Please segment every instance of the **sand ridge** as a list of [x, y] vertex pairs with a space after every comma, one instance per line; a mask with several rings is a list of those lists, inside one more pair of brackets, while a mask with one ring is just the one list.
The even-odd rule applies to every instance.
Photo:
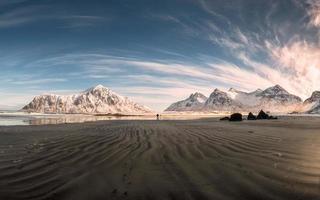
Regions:
[[211, 119], [176, 121], [112, 121], [75, 124], [16, 127], [0, 127], [0, 199], [61, 199], [65, 200], [104, 199], [320, 199], [319, 177], [320, 173], [320, 124], [320, 120], [303, 118], [291, 119], [284, 118], [277, 121], [246, 121], [238, 123], [221, 122], [216, 119]]

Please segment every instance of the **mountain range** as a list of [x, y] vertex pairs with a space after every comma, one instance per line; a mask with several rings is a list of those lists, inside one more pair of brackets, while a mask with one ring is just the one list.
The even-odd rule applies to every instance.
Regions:
[[[184, 100], [173, 103], [164, 111], [166, 112], [251, 112], [257, 112], [262, 109], [266, 111], [277, 113], [297, 113], [320, 114], [320, 91], [316, 91], [312, 93], [311, 97], [304, 101], [298, 96], [291, 94], [279, 85], [275, 85], [264, 90], [258, 89], [252, 92], [245, 92], [232, 88], [227, 91], [223, 91], [215, 88], [209, 97], [197, 92], [192, 94]], [[127, 97], [124, 97], [101, 85], [98, 85], [77, 94], [69, 95], [62, 95], [48, 94], [37, 96], [27, 105], [22, 108], [22, 111], [30, 112], [45, 113], [78, 114], [149, 114], [154, 113], [151, 109], [147, 107], [134, 102]]]
[[27, 105], [22, 108], [23, 111], [31, 112], [44, 113], [53, 113], [92, 114], [100, 114], [98, 113], [107, 114], [147, 114], [152, 113], [151, 109], [145, 106], [136, 103], [126, 97], [124, 97], [101, 85], [97, 85], [78, 94], [68, 95], [59, 95], [51, 94], [41, 95], [36, 97]]
[[187, 99], [174, 103], [168, 107], [165, 111], [174, 111], [181, 112], [185, 111], [206, 112], [218, 111], [235, 112], [256, 112], [262, 109], [270, 112], [281, 113], [289, 113], [294, 112], [315, 114], [320, 112], [320, 91], [315, 91], [310, 98], [307, 99], [303, 102], [301, 98], [295, 95], [291, 94], [279, 85], [275, 85], [264, 90], [258, 89], [252, 92], [244, 92], [231, 88], [225, 92], [215, 88], [208, 98], [204, 95], [198, 92], [189, 96]]

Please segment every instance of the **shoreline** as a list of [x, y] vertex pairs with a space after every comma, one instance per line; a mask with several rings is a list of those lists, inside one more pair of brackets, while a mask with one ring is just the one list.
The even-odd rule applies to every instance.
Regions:
[[[210, 119], [220, 119], [221, 117], [230, 116], [229, 114], [204, 114], [200, 115], [192, 114], [191, 115], [185, 114], [174, 114], [176, 115], [168, 114], [161, 114], [158, 119], [156, 115], [115, 115], [111, 114], [101, 115], [84, 115], [74, 114], [60, 115], [62, 114], [54, 115], [43, 115], [39, 114], [33, 115], [17, 115], [13, 114], [9, 115], [0, 115], [0, 126], [29, 126], [38, 125], [61, 124], [84, 123], [88, 122], [103, 121], [122, 121], [129, 120], [136, 121], [134, 120], [141, 121], [146, 120], [150, 121], [155, 120], [187, 120]], [[280, 114], [278, 115], [273, 115], [282, 118], [289, 118], [293, 119], [298, 118], [319, 118], [320, 115], [308, 114]], [[246, 121], [247, 114], [243, 115], [243, 120]]]

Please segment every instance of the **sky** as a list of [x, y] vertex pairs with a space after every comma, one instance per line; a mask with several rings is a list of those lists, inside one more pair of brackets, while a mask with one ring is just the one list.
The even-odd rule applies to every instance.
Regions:
[[227, 90], [231, 87], [245, 91], [252, 91], [258, 88], [264, 89], [275, 84], [279, 84], [290, 92], [306, 99], [314, 91], [320, 89], [320, 0], [146, 0], [83, 0], [0, 0], [0, 109], [18, 109], [32, 100], [34, 96], [46, 93], [65, 94], [77, 93], [93, 86], [101, 84], [120, 94], [128, 97], [157, 111], [161, 111], [174, 102], [185, 98], [195, 91], [208, 95], [216, 88]]

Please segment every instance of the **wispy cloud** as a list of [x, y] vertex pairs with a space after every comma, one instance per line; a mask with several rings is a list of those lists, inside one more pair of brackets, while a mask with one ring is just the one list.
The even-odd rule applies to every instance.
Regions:
[[0, 6], [8, 6], [9, 5], [21, 3], [29, 1], [30, 0], [1, 0], [0, 2]]
[[[235, 59], [238, 59], [243, 64], [235, 64], [231, 62], [217, 59], [207, 60], [203, 60], [201, 65], [193, 63], [186, 63], [170, 60], [161, 60], [157, 61], [127, 57], [120, 57], [102, 54], [73, 54], [47, 59], [37, 61], [29, 64], [29, 68], [42, 66], [51, 67], [61, 65], [65, 67], [71, 67], [76, 66], [83, 76], [101, 80], [113, 78], [117, 78], [123, 80], [122, 84], [126, 84], [126, 76], [131, 81], [126, 86], [131, 85], [155, 83], [152, 87], [162, 87], [168, 90], [173, 87], [176, 88], [179, 82], [183, 84], [180, 88], [184, 88], [196, 90], [206, 91], [210, 90], [214, 87], [221, 87], [230, 86], [249, 91], [259, 88], [265, 88], [274, 84], [280, 84], [291, 92], [300, 95], [305, 98], [310, 95], [312, 91], [318, 89], [320, 77], [319, 78], [320, 54], [319, 48], [310, 46], [305, 42], [300, 42], [289, 44], [282, 46], [278, 44], [267, 41], [263, 44], [255, 43], [252, 38], [239, 30], [235, 29], [235, 35], [238, 39], [230, 40], [230, 38], [224, 38], [236, 47], [230, 51]], [[255, 53], [261, 51], [268, 55], [269, 63], [258, 61], [253, 57]], [[171, 82], [163, 80], [162, 76], [171, 80]], [[248, 51], [247, 48], [252, 48], [257, 49]], [[226, 47], [230, 50], [229, 43]], [[166, 93], [169, 95], [174, 95], [174, 91], [172, 94]], [[224, 42], [219, 45], [226, 45]], [[193, 85], [189, 83], [193, 80]], [[143, 76], [136, 74], [145, 74]]]
[[[7, 28], [19, 26], [26, 25], [33, 23], [44, 21], [55, 21], [61, 24], [57, 27], [70, 28], [78, 28], [92, 26], [100, 25], [102, 23], [109, 22], [110, 18], [100, 16], [90, 15], [79, 15], [70, 13], [70, 14], [61, 13], [49, 5], [31, 5], [27, 6], [19, 6], [11, 8], [3, 12], [0, 16], [0, 28]], [[22, 0], [15, 2], [23, 2]], [[6, 2], [5, 5], [9, 5]], [[1, 7], [1, 0], [0, 5]]]
[[27, 80], [14, 80], [13, 79], [12, 84], [23, 85], [27, 85], [44, 84], [49, 83], [62, 82], [66, 82], [67, 80], [68, 79], [56, 78], [46, 78], [44, 79], [37, 79], [29, 80], [31, 79]]
[[109, 22], [110, 20], [111, 19], [99, 16], [80, 15], [79, 15], [71, 15], [67, 16], [64, 16], [59, 19], [62, 19], [66, 25], [62, 27], [69, 28], [79, 28], [86, 27], [95, 26], [102, 23]]
[[16, 8], [5, 12], [1, 14], [0, 15], [0, 28], [2, 28], [11, 27], [33, 22], [42, 18], [36, 14], [35, 14], [43, 8], [42, 6], [29, 6], [27, 7]]
[[[220, 46], [225, 47], [234, 58], [240, 61], [244, 64], [241, 68], [236, 67], [232, 67], [232, 65], [220, 67], [220, 76], [230, 80], [230, 82], [238, 82], [239, 86], [246, 88], [250, 88], [250, 83], [255, 80], [255, 86], [265, 87], [272, 84], [280, 84], [291, 92], [305, 98], [309, 96], [314, 90], [319, 90], [320, 70], [320, 48], [315, 44], [311, 44], [304, 40], [299, 39], [291, 40], [284, 44], [280, 43], [277, 37], [272, 40], [265, 39], [264, 42], [258, 41], [255, 38], [240, 32], [237, 27], [234, 32], [236, 37], [230, 37], [232, 33], [212, 42], [218, 43]], [[259, 54], [263, 54], [265, 56], [263, 60], [257, 58]]]
[[197, 0], [196, 2], [202, 7], [204, 11], [219, 19], [223, 20], [224, 22], [230, 25], [231, 25], [231, 23], [229, 19], [223, 15], [222, 15], [215, 10], [213, 8], [215, 7], [210, 4], [213, 3], [207, 0]]
[[[149, 44], [141, 43], [135, 50], [139, 53], [124, 52], [103, 51], [96, 53], [90, 53], [92, 49], [81, 49], [59, 54], [52, 54], [36, 59], [26, 59], [22, 62], [17, 62], [14, 55], [11, 59], [1, 57], [0, 60], [7, 60], [9, 71], [11, 66], [20, 66], [16, 68], [25, 70], [20, 74], [7, 76], [2, 74], [0, 84], [5, 82], [11, 87], [35, 87], [48, 84], [57, 85], [76, 80], [84, 84], [102, 83], [120, 93], [157, 109], [163, 109], [174, 101], [187, 97], [192, 92], [199, 91], [208, 95], [216, 87], [222, 88], [233, 87], [248, 91], [265, 88], [278, 83], [293, 93], [306, 98], [315, 90], [320, 90], [320, 49], [317, 38], [308, 37], [298, 30], [289, 32], [297, 27], [291, 18], [284, 19], [281, 6], [286, 6], [281, 3], [270, 3], [267, 11], [261, 14], [262, 23], [258, 20], [238, 15], [236, 20], [229, 17], [242, 10], [231, 8], [230, 13], [226, 14], [230, 6], [220, 10], [218, 5], [206, 0], [195, 0], [196, 10], [201, 12], [193, 18], [188, 15], [177, 15], [173, 13], [165, 13], [153, 16], [152, 20], [161, 20], [161, 24], [167, 29], [173, 28], [173, 37], [179, 37], [184, 33], [183, 41], [190, 42], [190, 46], [195, 45], [195, 50], [190, 49], [186, 55], [181, 46], [179, 52], [158, 44], [148, 48]], [[44, 20], [53, 20], [62, 28], [78, 28], [99, 25], [110, 20], [105, 17], [75, 13], [62, 14], [56, 11], [52, 12], [48, 7], [26, 7], [14, 8], [0, 15], [0, 28], [5, 28], [27, 24]], [[319, 0], [308, 0], [304, 2], [297, 0], [287, 0], [299, 8], [299, 12], [303, 10], [301, 29], [315, 29], [320, 27]], [[32, 94], [43, 92], [41, 88], [33, 90]], [[20, 98], [8, 95], [20, 102]], [[174, 35], [176, 31], [180, 31], [178, 35]], [[28, 99], [28, 95], [20, 94]], [[58, 73], [50, 74], [54, 70]], [[273, 20], [278, 17], [282, 19]], [[240, 24], [245, 21], [245, 25]], [[0, 100], [2, 104], [4, 100]]]
[[302, 95], [307, 96], [315, 90], [319, 90], [320, 80], [320, 47], [316, 46], [310, 44], [305, 41], [295, 41], [297, 42], [290, 43], [280, 47], [269, 46], [270, 51], [272, 57], [280, 68], [283, 73], [287, 74], [291, 86], [295, 87], [297, 91]]
[[308, 14], [310, 18], [310, 22], [309, 24], [316, 27], [320, 27], [320, 1], [316, 0], [307, 0], [307, 3], [309, 6]]

